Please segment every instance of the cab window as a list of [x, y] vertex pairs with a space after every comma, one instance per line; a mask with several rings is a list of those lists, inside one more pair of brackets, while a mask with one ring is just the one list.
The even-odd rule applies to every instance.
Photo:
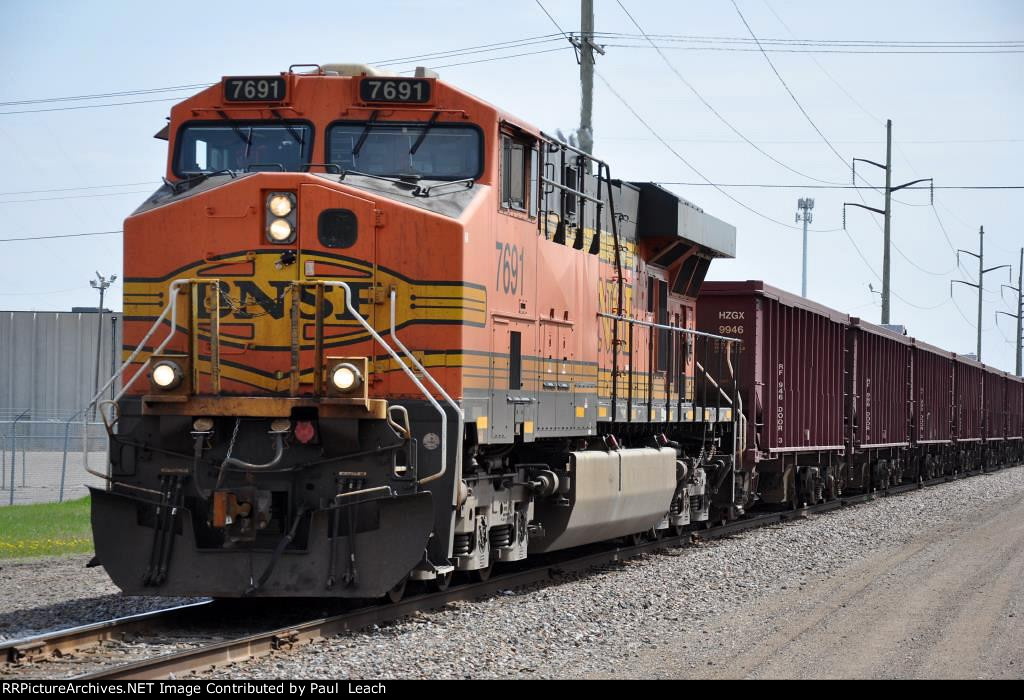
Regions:
[[537, 215], [538, 198], [537, 194], [538, 180], [538, 166], [539, 160], [537, 148], [529, 142], [505, 135], [502, 139], [502, 208], [529, 213], [532, 218]]
[[176, 152], [173, 171], [179, 176], [183, 176], [224, 171], [301, 171], [309, 162], [313, 137], [312, 127], [307, 123], [257, 122], [222, 122], [188, 123], [183, 126], [176, 141]]
[[328, 162], [336, 165], [344, 171], [391, 177], [410, 177], [423, 179], [456, 180], [480, 177], [483, 171], [482, 152], [482, 134], [477, 127], [426, 122], [418, 123], [401, 123], [368, 121], [357, 123], [338, 123], [329, 127], [327, 137]]

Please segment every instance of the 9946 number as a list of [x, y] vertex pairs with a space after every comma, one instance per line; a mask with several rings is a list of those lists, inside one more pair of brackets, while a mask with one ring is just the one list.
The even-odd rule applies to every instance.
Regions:
[[522, 284], [522, 277], [524, 273], [525, 251], [512, 244], [500, 242], [496, 243], [497, 257], [496, 289], [506, 294], [517, 294]]

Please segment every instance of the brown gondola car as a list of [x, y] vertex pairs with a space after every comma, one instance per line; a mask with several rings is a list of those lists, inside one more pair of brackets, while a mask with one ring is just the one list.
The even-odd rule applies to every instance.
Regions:
[[734, 335], [742, 340], [737, 369], [738, 388], [746, 418], [741, 475], [751, 482], [750, 493], [766, 504], [794, 504], [819, 500], [823, 492], [833, 493], [847, 447], [844, 433], [846, 350], [849, 316], [809, 300], [758, 281], [732, 282], [709, 281], [703, 286], [698, 305], [698, 329], [707, 332]]
[[842, 489], [864, 490], [873, 485], [899, 484], [914, 465], [909, 464], [913, 415], [913, 339], [903, 334], [853, 317], [847, 332], [847, 467], [840, 482]]
[[912, 436], [916, 459], [925, 478], [933, 478], [941, 474], [951, 474], [956, 467], [955, 458], [955, 394], [954, 374], [956, 355], [915, 339], [913, 360], [914, 364], [913, 379], [914, 383]]

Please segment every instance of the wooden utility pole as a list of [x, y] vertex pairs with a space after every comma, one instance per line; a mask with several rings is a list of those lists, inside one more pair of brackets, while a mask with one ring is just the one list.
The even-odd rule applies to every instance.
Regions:
[[595, 52], [604, 56], [604, 48], [594, 42], [594, 29], [595, 25], [593, 0], [581, 0], [581, 32], [579, 38], [574, 35], [569, 39], [577, 50], [577, 56], [580, 68], [581, 94], [580, 126], [578, 132], [579, 148], [590, 155], [593, 151], [593, 127], [592, 122], [593, 100], [594, 56]]

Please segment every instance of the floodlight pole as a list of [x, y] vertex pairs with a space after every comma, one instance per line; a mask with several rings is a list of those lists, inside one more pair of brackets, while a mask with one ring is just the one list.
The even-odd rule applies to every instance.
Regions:
[[[117, 275], [111, 275], [109, 279], [104, 277], [97, 271], [95, 280], [90, 280], [90, 286], [99, 291], [99, 305], [97, 309], [97, 338], [93, 396], [98, 391], [101, 348], [102, 342], [103, 322], [103, 308], [105, 292], [117, 279]], [[95, 408], [93, 411], [95, 417]], [[113, 344], [113, 336], [111, 341]]]
[[812, 212], [814, 205], [814, 198], [799, 198], [797, 207], [800, 211], [796, 213], [795, 222], [803, 222], [803, 248], [802, 271], [802, 296], [806, 298], [807, 294], [808, 244], [808, 224], [813, 221], [813, 216]]

